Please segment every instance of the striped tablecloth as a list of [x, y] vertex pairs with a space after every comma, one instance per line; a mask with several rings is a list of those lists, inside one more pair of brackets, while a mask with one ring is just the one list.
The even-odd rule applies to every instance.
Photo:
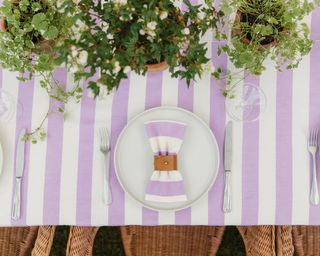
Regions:
[[[270, 67], [261, 77], [247, 77], [245, 81], [258, 84], [266, 94], [268, 107], [259, 121], [245, 124], [234, 123], [234, 166], [232, 179], [233, 191], [233, 211], [227, 215], [222, 212], [223, 184], [223, 165], [221, 165], [217, 179], [208, 194], [190, 208], [175, 212], [157, 212], [143, 208], [124, 193], [116, 179], [112, 157], [110, 161], [110, 180], [113, 197], [113, 202], [109, 207], [102, 203], [101, 162], [99, 156], [99, 141], [95, 132], [98, 127], [107, 126], [111, 133], [111, 157], [119, 134], [129, 119], [147, 109], [163, 105], [178, 106], [193, 112], [206, 121], [216, 136], [222, 150], [225, 125], [228, 120], [225, 110], [225, 101], [220, 92], [221, 83], [207, 76], [187, 89], [185, 81], [173, 80], [167, 71], [160, 73], [150, 73], [145, 77], [131, 73], [129, 79], [123, 81], [114, 97], [103, 101], [94, 101], [85, 95], [80, 104], [72, 103], [65, 106], [67, 112], [65, 118], [60, 115], [50, 115], [44, 126], [48, 133], [48, 139], [35, 145], [26, 144], [26, 161], [22, 191], [22, 215], [19, 221], [11, 221], [11, 207], [13, 194], [15, 147], [20, 129], [25, 128], [30, 130], [38, 126], [49, 105], [49, 99], [44, 90], [40, 88], [38, 78], [26, 83], [21, 83], [15, 79], [15, 75], [5, 70], [1, 71], [1, 87], [11, 93], [22, 110], [12, 122], [0, 125], [0, 138], [4, 152], [4, 164], [0, 180], [0, 226], [48, 225], [120, 225], [131, 224], [154, 225], [168, 224], [185, 225], [246, 225], [269, 224], [320, 224], [320, 206], [309, 205], [310, 171], [306, 137], [310, 126], [320, 126], [320, 9], [317, 9], [307, 20], [312, 30], [312, 37], [315, 41], [311, 54], [304, 59], [298, 69], [281, 73]], [[216, 56], [216, 50], [219, 44], [211, 38], [212, 42], [208, 43], [209, 51], [216, 66], [231, 67], [226, 56]], [[63, 83], [72, 86], [72, 76], [62, 69], [58, 69], [54, 74]]]

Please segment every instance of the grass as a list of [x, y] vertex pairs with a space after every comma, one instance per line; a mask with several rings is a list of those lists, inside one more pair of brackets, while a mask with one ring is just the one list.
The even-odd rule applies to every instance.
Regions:
[[[95, 241], [93, 253], [94, 256], [125, 256], [121, 240], [120, 231], [118, 227], [104, 227], [99, 229]], [[240, 235], [236, 228], [237, 227], [227, 227], [224, 236], [223, 241], [219, 249], [217, 256], [245, 256], [244, 246]], [[65, 254], [69, 231], [69, 227], [64, 226], [57, 227], [52, 249], [51, 256], [64, 256]]]

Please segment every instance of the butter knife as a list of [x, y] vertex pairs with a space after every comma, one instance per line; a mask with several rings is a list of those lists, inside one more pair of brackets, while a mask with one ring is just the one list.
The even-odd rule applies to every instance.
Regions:
[[224, 177], [225, 181], [224, 193], [223, 208], [223, 212], [228, 213], [232, 211], [231, 186], [231, 181], [232, 161], [232, 135], [233, 125], [231, 121], [227, 124], [225, 137], [224, 152], [224, 161], [225, 173]]
[[20, 132], [17, 144], [16, 159], [16, 163], [15, 176], [16, 178], [14, 196], [13, 200], [12, 215], [12, 219], [17, 221], [20, 217], [21, 195], [21, 184], [23, 176], [24, 166], [25, 146], [25, 142], [23, 138], [26, 132], [23, 128]]

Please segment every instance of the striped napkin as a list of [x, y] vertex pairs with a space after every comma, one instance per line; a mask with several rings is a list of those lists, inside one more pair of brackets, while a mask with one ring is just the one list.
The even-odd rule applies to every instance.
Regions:
[[[186, 129], [186, 124], [178, 122], [165, 120], [158, 120], [145, 123], [145, 128], [155, 159], [161, 156], [171, 156], [176, 157], [181, 147]], [[155, 169], [147, 186], [145, 200], [150, 201], [167, 203], [172, 202], [178, 202], [187, 200], [183, 179], [180, 171], [175, 168], [172, 170], [156, 170], [157, 166], [155, 164]]]

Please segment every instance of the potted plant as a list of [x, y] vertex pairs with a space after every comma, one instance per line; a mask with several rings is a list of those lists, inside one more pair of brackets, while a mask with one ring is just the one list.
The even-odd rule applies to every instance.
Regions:
[[89, 86], [93, 97], [102, 96], [119, 86], [121, 79], [127, 78], [129, 72], [133, 71], [139, 74], [145, 74], [149, 71], [159, 71], [168, 68], [172, 76], [186, 79], [187, 83], [206, 72], [213, 73], [212, 62], [206, 56], [207, 49], [206, 44], [201, 42], [202, 35], [210, 29], [216, 29], [218, 20], [221, 14], [215, 10], [211, 0], [207, 0], [205, 5], [192, 6], [189, 0], [183, 0], [188, 10], [184, 12], [170, 0], [154, 1], [144, 0], [140, 1], [130, 0], [98, 1], [95, 5], [92, 0], [82, 0], [75, 4], [67, 0], [62, 6], [67, 17], [70, 12], [74, 12], [73, 8], [79, 8], [83, 11], [77, 15], [78, 23], [75, 30], [81, 30], [80, 36], [66, 39], [58, 50], [61, 62], [68, 63], [69, 70], [75, 74], [76, 79], [90, 78], [99, 70], [100, 76], [99, 81], [90, 81]]
[[[274, 61], [275, 67], [279, 70], [296, 68], [303, 57], [310, 52], [313, 43], [309, 36], [309, 29], [307, 24], [302, 19], [314, 9], [314, 4], [307, 1], [295, 0], [231, 0], [222, 2], [221, 9], [226, 15], [235, 14], [235, 18], [230, 21], [224, 19], [224, 26], [228, 27], [231, 32], [230, 39], [228, 43], [220, 47], [219, 52], [225, 51], [236, 68], [243, 69], [254, 75], [260, 75], [266, 68], [264, 64], [265, 59], [269, 57]], [[218, 37], [225, 40], [230, 37], [225, 33], [220, 33]], [[232, 82], [230, 75], [228, 81]], [[217, 71], [215, 76], [219, 77]]]

